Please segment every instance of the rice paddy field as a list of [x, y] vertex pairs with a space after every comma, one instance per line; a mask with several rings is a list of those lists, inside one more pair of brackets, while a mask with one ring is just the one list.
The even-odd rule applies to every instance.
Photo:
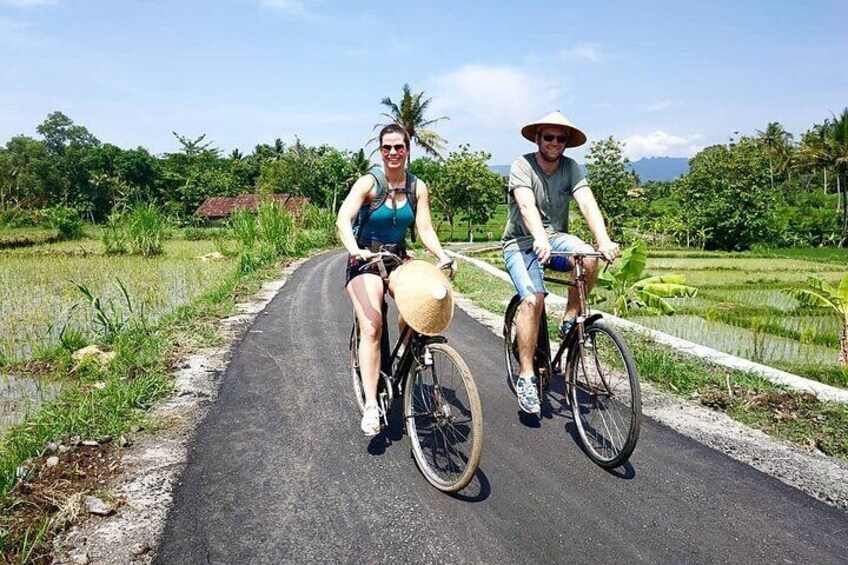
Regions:
[[[678, 313], [671, 316], [655, 316], [645, 312], [634, 312], [630, 319], [641, 324], [727, 353], [759, 362], [848, 389], [848, 372], [840, 370], [838, 362], [839, 319], [828, 311], [802, 308], [785, 290], [801, 283], [811, 274], [836, 285], [848, 269], [848, 249], [809, 250], [772, 250], [754, 253], [718, 253], [664, 250], [649, 250], [646, 271], [652, 275], [677, 274], [686, 276], [686, 283], [699, 289], [696, 297], [671, 300]], [[503, 270], [503, 263], [499, 251], [489, 251], [478, 257]], [[562, 293], [562, 288], [554, 288], [554, 292]]]
[[[187, 304], [230, 273], [234, 267], [231, 259], [204, 260], [200, 257], [215, 250], [211, 241], [170, 240], [162, 256], [151, 258], [127, 255], [111, 256], [104, 255], [100, 241], [84, 240], [78, 242], [49, 244], [0, 251], [0, 358], [11, 362], [28, 360], [40, 349], [51, 347], [57, 343], [63, 330], [80, 335], [82, 339], [90, 339], [99, 329], [94, 309], [76, 285], [83, 285], [99, 298], [104, 309], [119, 320], [132, 316], [138, 321], [153, 322], [180, 305]], [[128, 306], [120, 284], [126, 288], [130, 301]]]
[[[205, 260], [201, 257], [216, 250], [211, 240], [189, 241], [178, 239], [167, 241], [164, 255], [152, 258], [128, 255], [106, 255], [99, 240], [85, 239], [73, 242], [49, 243], [0, 250], [0, 430], [54, 396], [61, 387], [61, 383], [33, 376], [31, 368], [40, 358], [50, 358], [54, 349], [63, 341], [74, 349], [102, 339], [104, 329], [90, 300], [77, 288], [78, 284], [87, 288], [93, 297], [99, 299], [101, 309], [113, 323], [152, 323], [181, 306], [186, 305], [230, 275], [235, 268], [234, 259]], [[128, 303], [121, 285], [127, 290]]]

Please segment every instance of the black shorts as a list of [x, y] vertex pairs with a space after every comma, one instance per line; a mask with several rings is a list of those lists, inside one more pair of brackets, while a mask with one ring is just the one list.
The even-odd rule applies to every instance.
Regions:
[[[351, 255], [348, 255], [348, 259], [346, 271], [345, 286], [355, 277], [364, 274], [374, 274], [381, 277], [380, 267], [378, 263], [362, 267], [368, 261], [362, 261]], [[394, 246], [386, 245], [385, 249], [398, 255], [405, 260], [409, 260], [405, 247], [401, 246]], [[387, 275], [396, 269], [400, 266], [394, 261], [389, 260], [384, 262], [385, 270]], [[388, 284], [388, 281], [384, 280], [384, 286]], [[375, 247], [372, 251], [378, 251]]]

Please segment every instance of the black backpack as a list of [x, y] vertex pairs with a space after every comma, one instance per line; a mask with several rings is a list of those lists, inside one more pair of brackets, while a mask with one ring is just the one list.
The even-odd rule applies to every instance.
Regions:
[[[369, 173], [374, 179], [376, 190], [376, 194], [370, 203], [362, 206], [353, 223], [353, 233], [357, 240], [357, 244], [361, 247], [367, 247], [369, 242], [361, 241], [361, 236], [364, 232], [364, 227], [370, 218], [374, 211], [384, 204], [388, 196], [389, 192], [385, 187], [390, 186], [383, 171], [378, 169]], [[417, 176], [407, 172], [405, 187], [402, 189], [395, 189], [395, 192], [404, 193], [409, 200], [413, 213], [413, 217], [415, 217], [417, 206]], [[410, 236], [412, 241], [416, 241], [415, 230], [415, 223], [414, 220], [410, 230]]]

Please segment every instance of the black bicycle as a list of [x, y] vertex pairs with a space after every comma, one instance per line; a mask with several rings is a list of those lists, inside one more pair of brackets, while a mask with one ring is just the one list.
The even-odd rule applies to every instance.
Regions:
[[[563, 375], [561, 364], [565, 355], [565, 389], [579, 436], [589, 457], [602, 467], [610, 469], [624, 464], [632, 454], [638, 440], [642, 417], [640, 386], [633, 358], [623, 339], [613, 328], [601, 321], [602, 314], [590, 312], [586, 292], [586, 275], [583, 258], [602, 258], [600, 253], [553, 252], [552, 256], [572, 257], [575, 279], [568, 281], [554, 281], [578, 288], [580, 309], [575, 323], [566, 335], [561, 335], [556, 353], [552, 358], [546, 308], [542, 313], [533, 362], [540, 402], [544, 399], [553, 377]], [[509, 385], [515, 393], [519, 366], [518, 346], [516, 338], [516, 321], [520, 300], [517, 294], [511, 301], [506, 311], [504, 329], [505, 359]]]
[[[383, 324], [381, 340], [381, 366], [377, 394], [383, 427], [388, 426], [388, 415], [396, 398], [403, 398], [403, 416], [407, 432], [411, 440], [413, 456], [424, 477], [437, 489], [447, 492], [458, 492], [468, 485], [477, 470], [481, 456], [483, 435], [483, 420], [480, 400], [472, 374], [464, 361], [443, 336], [425, 336], [406, 326], [390, 351], [389, 344], [387, 313], [388, 306], [385, 299], [382, 306]], [[351, 372], [355, 396], [360, 412], [365, 410], [365, 397], [360, 369], [358, 352], [360, 331], [356, 315], [350, 337], [350, 352]], [[391, 252], [382, 251], [362, 267], [381, 262], [401, 264], [402, 259]], [[380, 271], [385, 279], [386, 269], [381, 267]]]

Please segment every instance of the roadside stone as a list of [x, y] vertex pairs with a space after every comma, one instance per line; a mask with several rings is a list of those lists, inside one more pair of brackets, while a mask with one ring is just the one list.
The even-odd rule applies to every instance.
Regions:
[[64, 445], [60, 445], [58, 448], [58, 452], [61, 454], [63, 454], [69, 451], [69, 450], [68, 446]]
[[87, 565], [90, 563], [90, 559], [87, 553], [83, 552], [75, 552], [70, 555], [70, 562], [74, 565]]
[[46, 461], [46, 466], [49, 467], [55, 467], [59, 462], [59, 458], [56, 456], [50, 456]]
[[95, 440], [85, 440], [81, 442], [82, 447], [83, 446], [90, 447], [98, 447], [101, 445]]
[[151, 550], [150, 544], [146, 542], [137, 543], [132, 545], [131, 551], [134, 556], [139, 556], [145, 554]]
[[132, 445], [132, 441], [130, 439], [123, 435], [121, 435], [118, 441], [118, 445], [123, 448], [128, 447]]
[[72, 353], [72, 359], [78, 362], [82, 362], [88, 359], [92, 359], [102, 366], [108, 365], [116, 356], [116, 352], [112, 351], [106, 351], [101, 349], [95, 345], [89, 345]]
[[48, 442], [45, 447], [43, 453], [44, 454], [50, 454], [55, 453], [58, 451], [59, 447], [55, 442]]
[[88, 496], [85, 500], [86, 511], [92, 514], [103, 516], [107, 516], [111, 514], [115, 511], [114, 507], [97, 497], [92, 496]]
[[100, 436], [97, 440], [98, 443], [102, 445], [108, 443], [112, 441], [112, 437], [108, 435], [102, 435], [104, 436]]

